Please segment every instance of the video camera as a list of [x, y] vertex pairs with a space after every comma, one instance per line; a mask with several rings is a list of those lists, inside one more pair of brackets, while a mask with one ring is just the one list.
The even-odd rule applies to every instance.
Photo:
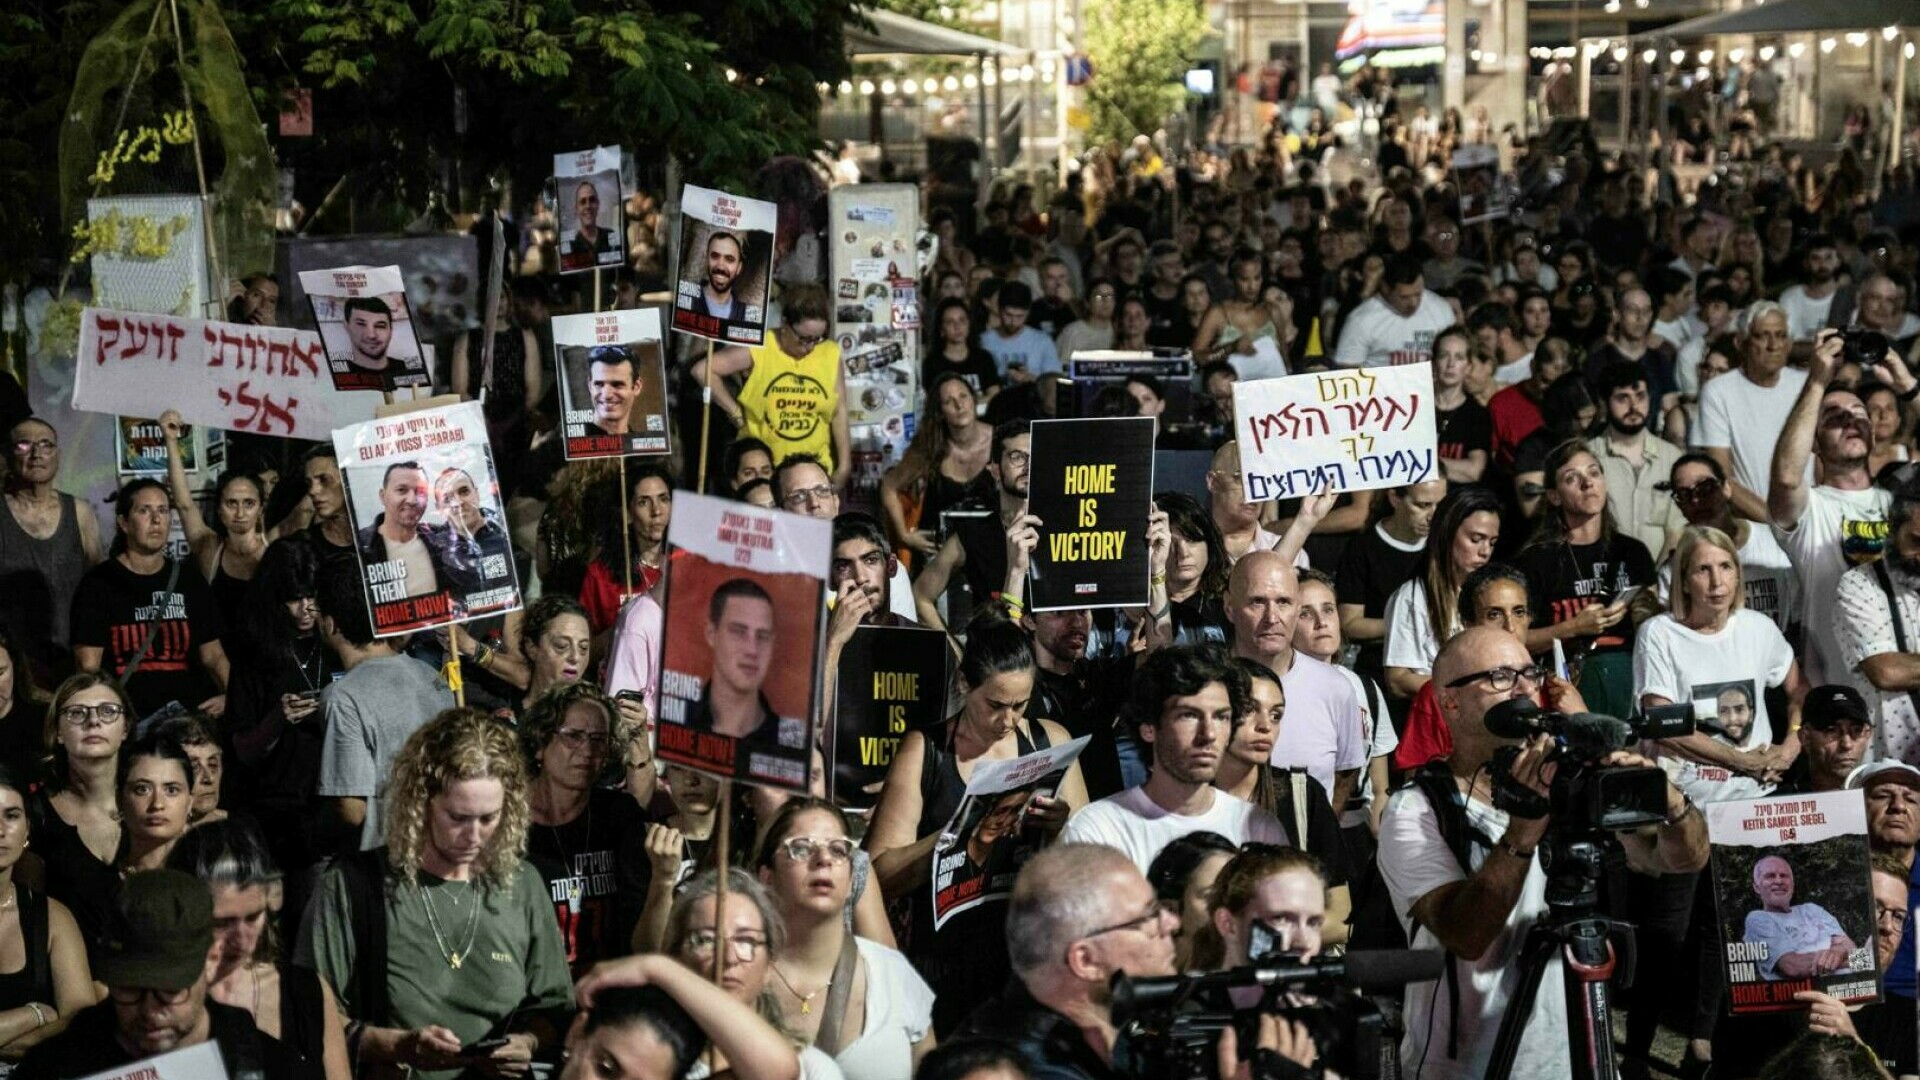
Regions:
[[1667, 739], [1693, 733], [1694, 725], [1690, 706], [1651, 709], [1636, 723], [1591, 713], [1569, 714], [1545, 710], [1531, 700], [1517, 698], [1498, 703], [1485, 714], [1484, 724], [1491, 735], [1521, 740], [1541, 733], [1552, 736], [1556, 744], [1550, 758], [1558, 767], [1545, 799], [1513, 777], [1511, 768], [1521, 749], [1510, 745], [1496, 752], [1492, 763], [1495, 807], [1515, 816], [1534, 819], [1551, 813], [1555, 827], [1576, 831], [1627, 831], [1664, 823], [1668, 816], [1666, 775], [1660, 768], [1648, 766], [1603, 766], [1598, 763], [1613, 752], [1627, 748], [1639, 739]]
[[[1118, 1074], [1143, 1080], [1218, 1080], [1216, 1047], [1221, 1031], [1234, 1025], [1242, 1055], [1252, 1055], [1260, 1016], [1271, 1013], [1302, 1024], [1314, 1039], [1320, 1064], [1352, 1080], [1373, 1080], [1379, 1075], [1385, 1020], [1366, 993], [1397, 993], [1406, 983], [1436, 980], [1442, 973], [1446, 954], [1432, 950], [1379, 950], [1306, 961], [1287, 955], [1256, 957], [1253, 964], [1220, 972], [1138, 979], [1116, 973], [1112, 983], [1112, 1018], [1117, 1031], [1113, 1063]], [[1259, 1000], [1251, 1006], [1235, 1007], [1233, 990], [1259, 989]]]

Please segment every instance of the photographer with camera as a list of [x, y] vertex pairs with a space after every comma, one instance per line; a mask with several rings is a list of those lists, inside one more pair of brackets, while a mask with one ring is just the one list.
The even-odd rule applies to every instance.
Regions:
[[[1548, 916], [1549, 880], [1535, 851], [1552, 828], [1547, 799], [1559, 770], [1579, 765], [1648, 766], [1644, 758], [1618, 750], [1585, 764], [1557, 755], [1554, 739], [1538, 735], [1523, 741], [1493, 735], [1485, 718], [1498, 704], [1535, 695], [1545, 677], [1517, 636], [1482, 625], [1449, 639], [1433, 665], [1437, 702], [1450, 727], [1455, 748], [1443, 766], [1431, 767], [1393, 797], [1383, 818], [1379, 860], [1390, 894], [1415, 948], [1437, 944], [1451, 954], [1447, 975], [1431, 984], [1408, 987], [1401, 1057], [1403, 1075], [1414, 1080], [1478, 1080], [1488, 1074], [1501, 1021], [1521, 983], [1520, 949], [1530, 928]], [[1641, 873], [1682, 873], [1700, 870], [1709, 854], [1705, 822], [1680, 791], [1664, 781], [1665, 817], [1656, 827], [1618, 834], [1630, 868]], [[1554, 952], [1526, 1018], [1511, 1075], [1536, 1080], [1574, 1076], [1565, 999], [1561, 991], [1562, 961]], [[1504, 782], [1501, 803], [1508, 805], [1517, 786], [1525, 816], [1495, 807], [1495, 789]], [[1509, 762], [1495, 763], [1501, 748], [1516, 748]]]

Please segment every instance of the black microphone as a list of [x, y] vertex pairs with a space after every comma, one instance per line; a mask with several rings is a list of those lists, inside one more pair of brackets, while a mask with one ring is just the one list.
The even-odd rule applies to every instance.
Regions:
[[1484, 725], [1489, 733], [1499, 738], [1524, 739], [1543, 730], [1540, 721], [1544, 710], [1533, 700], [1522, 697], [1502, 700], [1487, 710], [1483, 718]]
[[1395, 990], [1409, 983], [1433, 981], [1443, 974], [1447, 954], [1439, 950], [1362, 950], [1349, 952], [1345, 955], [1346, 969], [1344, 978], [1348, 984], [1366, 993], [1380, 993]]

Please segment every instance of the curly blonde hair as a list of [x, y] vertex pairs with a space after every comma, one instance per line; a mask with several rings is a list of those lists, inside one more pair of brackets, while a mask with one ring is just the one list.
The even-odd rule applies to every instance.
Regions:
[[458, 708], [443, 711], [411, 735], [393, 763], [386, 801], [388, 858], [394, 879], [418, 886], [419, 859], [429, 834], [430, 800], [460, 781], [492, 778], [501, 782], [505, 794], [499, 824], [473, 869], [474, 879], [483, 889], [509, 888], [526, 848], [529, 821], [527, 769], [512, 731], [476, 709]]

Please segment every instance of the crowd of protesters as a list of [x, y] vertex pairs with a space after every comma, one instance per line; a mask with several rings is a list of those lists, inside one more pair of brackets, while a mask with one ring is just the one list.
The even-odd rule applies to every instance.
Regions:
[[[28, 415], [10, 427], [0, 542], [0, 1053], [22, 1078], [81, 1076], [211, 1041], [234, 1076], [418, 1075], [881, 1080], [1130, 1075], [1109, 982], [1366, 949], [1444, 949], [1448, 974], [1391, 994], [1397, 1076], [1483, 1077], [1520, 978], [1520, 941], [1547, 910], [1540, 847], [1551, 820], [1495, 808], [1491, 762], [1540, 795], [1554, 773], [1549, 742], [1496, 737], [1484, 718], [1511, 698], [1619, 716], [1717, 691], [1715, 728], [1618, 751], [1609, 763], [1658, 766], [1667, 778], [1661, 821], [1619, 836], [1601, 905], [1639, 928], [1641, 978], [1624, 994], [1623, 1076], [1647, 1075], [1662, 1021], [1686, 1040], [1680, 1075], [1856, 1077], [1917, 1074], [1910, 888], [1920, 876], [1920, 475], [1913, 475], [1920, 305], [1912, 277], [1920, 204], [1900, 169], [1875, 199], [1844, 165], [1812, 177], [1779, 145], [1687, 199], [1666, 171], [1588, 148], [1523, 148], [1509, 198], [1463, 205], [1448, 170], [1388, 165], [1330, 185], [1323, 141], [1283, 133], [1203, 175], [1149, 140], [1097, 154], [1051, 199], [1014, 185], [983, 206], [930, 206], [918, 435], [875, 490], [855, 490], [844, 423], [804, 446], [785, 440], [768, 378], [804, 368], [844, 395], [819, 253], [825, 179], [787, 162], [776, 272], [780, 311], [765, 345], [676, 366], [676, 453], [630, 464], [568, 463], [557, 448], [549, 318], [582, 302], [534, 272], [514, 281], [484, 402], [526, 608], [409, 639], [374, 634], [334, 451], [253, 441], [238, 466], [195, 491], [168, 415], [169, 477], [128, 482], [101, 512], [67, 490], [57, 426]], [[945, 628], [959, 659], [944, 722], [903, 738], [873, 811], [717, 780], [652, 758], [667, 539], [675, 498], [706, 476], [709, 492], [833, 523], [826, 679], [858, 624]], [[1853, 1010], [1816, 991], [1766, 1024], [1727, 1015], [1703, 803], [1859, 788], [1868, 810], [1882, 1003]], [[1072, 414], [1067, 364], [1100, 348], [1192, 356], [1190, 395], [1143, 376], [1095, 402], [1100, 415], [1157, 416], [1163, 448], [1211, 453], [1200, 482], [1154, 493], [1146, 608], [1032, 611], [1018, 601], [1041, 523], [1026, 512], [1032, 421]], [[1432, 363], [1437, 470], [1406, 487], [1254, 504], [1243, 496], [1234, 384], [1317, 369]], [[977, 766], [1085, 737], [1090, 741], [1059, 790], [1009, 823], [1034, 850], [1011, 893], [944, 922], [929, 909], [935, 849]], [[1272, 1016], [1222, 1036], [1220, 1076], [1333, 1076], [1308, 1026]], [[1557, 958], [1523, 1022], [1514, 1077], [1571, 1076]], [[235, 289], [233, 318], [271, 323], [279, 286], [264, 276]], [[479, 391], [477, 331], [442, 378], [456, 393]], [[614, 303], [631, 306], [643, 283], [622, 272]], [[466, 675], [459, 702], [443, 671], [456, 654]]]

